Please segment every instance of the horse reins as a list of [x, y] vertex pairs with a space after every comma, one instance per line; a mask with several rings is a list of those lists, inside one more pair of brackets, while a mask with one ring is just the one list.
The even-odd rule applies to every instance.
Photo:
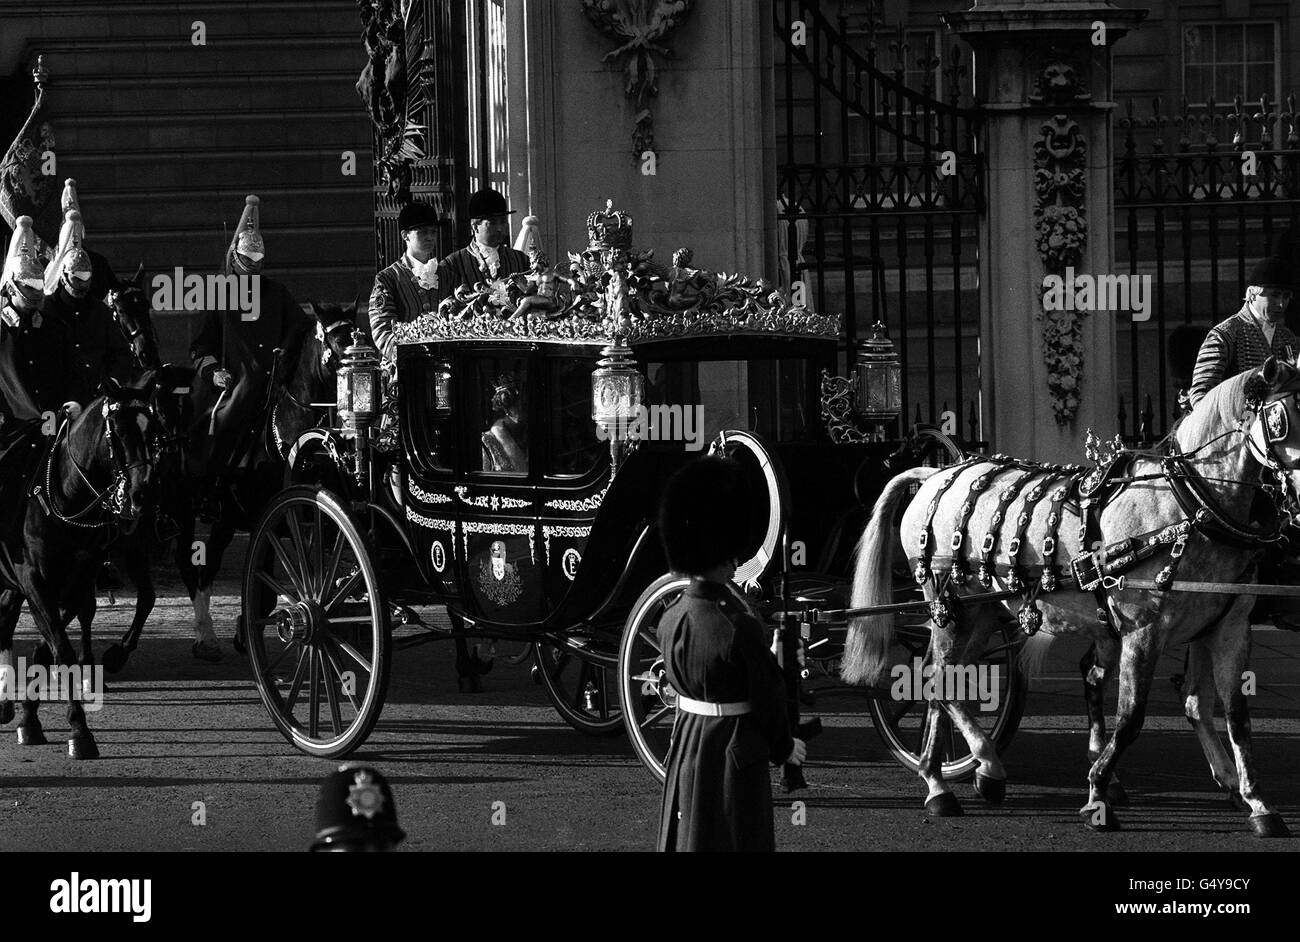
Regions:
[[[34, 492], [51, 515], [67, 525], [87, 529], [97, 529], [113, 525], [112, 518], [92, 523], [82, 522], [82, 518], [102, 507], [115, 515], [120, 512], [126, 478], [132, 470], [151, 463], [149, 459], [118, 466], [114, 442], [116, 436], [107, 417], [124, 405], [141, 408], [152, 414], [147, 403], [134, 401], [126, 404], [104, 404], [104, 436], [109, 448], [109, 456], [116, 466], [113, 479], [105, 488], [97, 491], [87, 474], [67, 447], [67, 440], [72, 422], [65, 420], [61, 425], [48, 451], [45, 461], [45, 487], [43, 499], [39, 487]], [[80, 511], [67, 515], [57, 507], [56, 490], [53, 486], [52, 473], [55, 455], [61, 445], [71, 465], [81, 480], [94, 494], [89, 504]]]

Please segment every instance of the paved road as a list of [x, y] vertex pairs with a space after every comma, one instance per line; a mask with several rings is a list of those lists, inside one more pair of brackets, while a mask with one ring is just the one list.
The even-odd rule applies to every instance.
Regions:
[[[58, 746], [19, 748], [10, 727], [0, 732], [0, 848], [7, 850], [297, 850], [310, 841], [315, 787], [333, 763], [295, 754], [271, 727], [246, 673], [246, 663], [230, 649], [216, 666], [189, 657], [188, 604], [164, 600], [143, 645], [124, 672], [111, 680], [105, 709], [91, 718], [104, 758], [76, 764], [65, 755], [62, 711], [46, 710], [47, 731]], [[1091, 835], [1074, 818], [1083, 800], [1086, 743], [1074, 670], [1081, 648], [1069, 641], [1059, 644], [1031, 694], [1029, 712], [1006, 756], [1010, 779], [1007, 805], [986, 809], [961, 785], [968, 816], [939, 823], [924, 820], [920, 783], [891, 759], [866, 719], [824, 706], [831, 731], [813, 743], [805, 825], [794, 825], [787, 801], [777, 805], [778, 844], [792, 850], [1088, 849], [1125, 850], [1291, 850], [1291, 841], [1261, 842], [1248, 835], [1246, 818], [1217, 798], [1194, 738], [1181, 719], [1168, 677], [1180, 667], [1180, 656], [1165, 658], [1146, 731], [1123, 765], [1132, 801], [1122, 834]], [[395, 664], [387, 707], [372, 741], [354, 757], [380, 766], [393, 782], [409, 849], [648, 849], [656, 836], [659, 791], [623, 738], [593, 739], [576, 734], [560, 720], [525, 668], [498, 663], [481, 695], [457, 694], [449, 645], [435, 644], [400, 653]], [[1300, 637], [1261, 627], [1254, 636], [1261, 691], [1252, 706], [1261, 782], [1300, 831]], [[129, 600], [101, 611], [102, 639], [110, 639], [127, 623]], [[227, 643], [236, 604], [229, 584], [213, 609], [219, 632]], [[492, 825], [493, 802], [505, 802], [505, 825]], [[195, 801], [204, 802], [206, 826], [191, 824]]]

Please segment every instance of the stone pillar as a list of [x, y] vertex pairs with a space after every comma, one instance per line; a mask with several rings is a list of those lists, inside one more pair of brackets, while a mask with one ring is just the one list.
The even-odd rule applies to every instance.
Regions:
[[988, 437], [996, 451], [1047, 462], [1082, 462], [1085, 434], [1090, 428], [1106, 439], [1116, 432], [1115, 323], [1125, 312], [1043, 312], [1044, 278], [1050, 274], [1110, 275], [1113, 269], [1112, 45], [1145, 18], [1146, 10], [1124, 10], [1102, 0], [976, 0], [968, 11], [944, 15], [944, 22], [975, 49], [976, 98], [986, 113], [983, 142], [987, 171], [987, 210], [980, 226], [981, 367]]
[[[657, 165], [650, 176], [632, 156], [632, 137], [638, 110], [625, 91], [624, 59], [604, 63], [603, 57], [623, 44], [588, 21], [578, 0], [524, 4], [527, 68], [529, 163], [528, 210], [540, 216], [542, 241], [553, 263], [562, 262], [566, 251], [581, 251], [587, 245], [586, 216], [609, 200], [634, 218], [634, 245], [638, 250], [655, 249], [657, 259], [668, 265], [674, 248], [693, 248], [695, 264], [715, 270], [776, 278], [773, 20], [768, 4], [744, 0], [699, 1], [668, 36], [654, 43], [672, 50], [672, 57], [655, 55], [659, 94], [650, 100]], [[611, 6], [631, 24], [650, 14], [645, 5], [617, 0]]]

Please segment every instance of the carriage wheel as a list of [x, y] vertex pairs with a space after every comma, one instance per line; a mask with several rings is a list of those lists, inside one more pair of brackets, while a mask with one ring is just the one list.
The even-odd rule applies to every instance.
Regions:
[[616, 735], [623, 726], [621, 702], [612, 669], [586, 658], [573, 649], [542, 643], [535, 643], [534, 654], [539, 678], [560, 715], [576, 730], [587, 735], [608, 736]]
[[629, 614], [619, 650], [619, 683], [622, 700], [626, 707], [622, 716], [636, 755], [662, 783], [665, 777], [665, 766], [676, 715], [676, 693], [667, 680], [657, 634], [659, 621], [663, 614], [681, 595], [690, 582], [690, 578], [668, 574], [659, 578], [642, 593]]
[[243, 621], [254, 681], [277, 729], [299, 749], [312, 755], [335, 758], [346, 755], [364, 743], [382, 711], [390, 670], [391, 628], [368, 541], [337, 497], [325, 489], [300, 485], [282, 492], [268, 505], [250, 539], [243, 580]]
[[[991, 635], [983, 656], [975, 663], [983, 670], [997, 668], [997, 706], [987, 712], [972, 700], [975, 717], [1000, 754], [1009, 745], [1019, 724], [1027, 697], [1027, 678], [1018, 663], [1017, 631], [1011, 625], [1003, 625]], [[923, 700], [895, 700], [890, 694], [891, 678], [884, 677], [878, 695], [870, 700], [869, 707], [875, 727], [892, 754], [905, 766], [914, 772], [919, 769], [920, 753], [929, 725], [928, 704]], [[944, 779], [962, 780], [972, 775], [978, 763], [946, 711], [939, 711], [938, 745], [942, 758]], [[887, 663], [910, 665], [919, 657], [922, 661], [922, 670], [931, 663], [929, 626], [914, 622], [896, 626]]]

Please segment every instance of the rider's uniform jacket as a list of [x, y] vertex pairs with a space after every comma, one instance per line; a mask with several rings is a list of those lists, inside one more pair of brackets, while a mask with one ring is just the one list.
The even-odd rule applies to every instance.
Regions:
[[60, 318], [48, 316], [49, 298], [38, 316], [23, 312], [19, 325], [0, 324], [0, 412], [7, 421], [24, 421], [40, 419], [45, 412], [56, 412], [66, 400], [66, 382], [69, 377], [66, 350], [70, 344], [65, 323]]
[[85, 404], [97, 396], [100, 384], [109, 376], [123, 384], [130, 380], [134, 371], [134, 360], [130, 347], [107, 305], [90, 295], [80, 300], [73, 298], [61, 285], [52, 296], [47, 297], [43, 311], [46, 318], [66, 325], [65, 362], [63, 369], [67, 373], [64, 388], [65, 399]]
[[1199, 351], [1188, 398], [1193, 406], [1220, 382], [1242, 372], [1262, 366], [1270, 356], [1293, 361], [1300, 352], [1300, 339], [1283, 324], [1278, 324], [1273, 335], [1271, 345], [1247, 306], [1243, 305], [1242, 309], [1210, 330]]
[[769, 633], [726, 586], [695, 578], [660, 620], [658, 635], [668, 681], [679, 695], [711, 703], [749, 703], [750, 712], [732, 716], [706, 716], [679, 710], [668, 755], [658, 843], [660, 851], [771, 851], [775, 849], [770, 764], [782, 762], [794, 749], [784, 682], [768, 645]]
[[[287, 342], [308, 321], [308, 317], [283, 284], [263, 274], [259, 276], [260, 305], [255, 319], [245, 320], [245, 312], [238, 310], [207, 312], [200, 333], [191, 346], [191, 355], [201, 376], [210, 382], [211, 373], [220, 366], [238, 375], [249, 371], [268, 378], [275, 358], [273, 353], [277, 348], [284, 349]], [[228, 326], [236, 338], [223, 350], [223, 332]], [[236, 359], [241, 349], [247, 351], [248, 361], [226, 362], [226, 358]]]
[[395, 325], [413, 320], [419, 315], [436, 309], [439, 303], [448, 294], [443, 288], [443, 266], [438, 266], [438, 283], [431, 288], [425, 288], [419, 283], [413, 270], [413, 261], [408, 253], [377, 273], [369, 304], [369, 316], [372, 340], [389, 368], [395, 360], [396, 346], [392, 331]]

